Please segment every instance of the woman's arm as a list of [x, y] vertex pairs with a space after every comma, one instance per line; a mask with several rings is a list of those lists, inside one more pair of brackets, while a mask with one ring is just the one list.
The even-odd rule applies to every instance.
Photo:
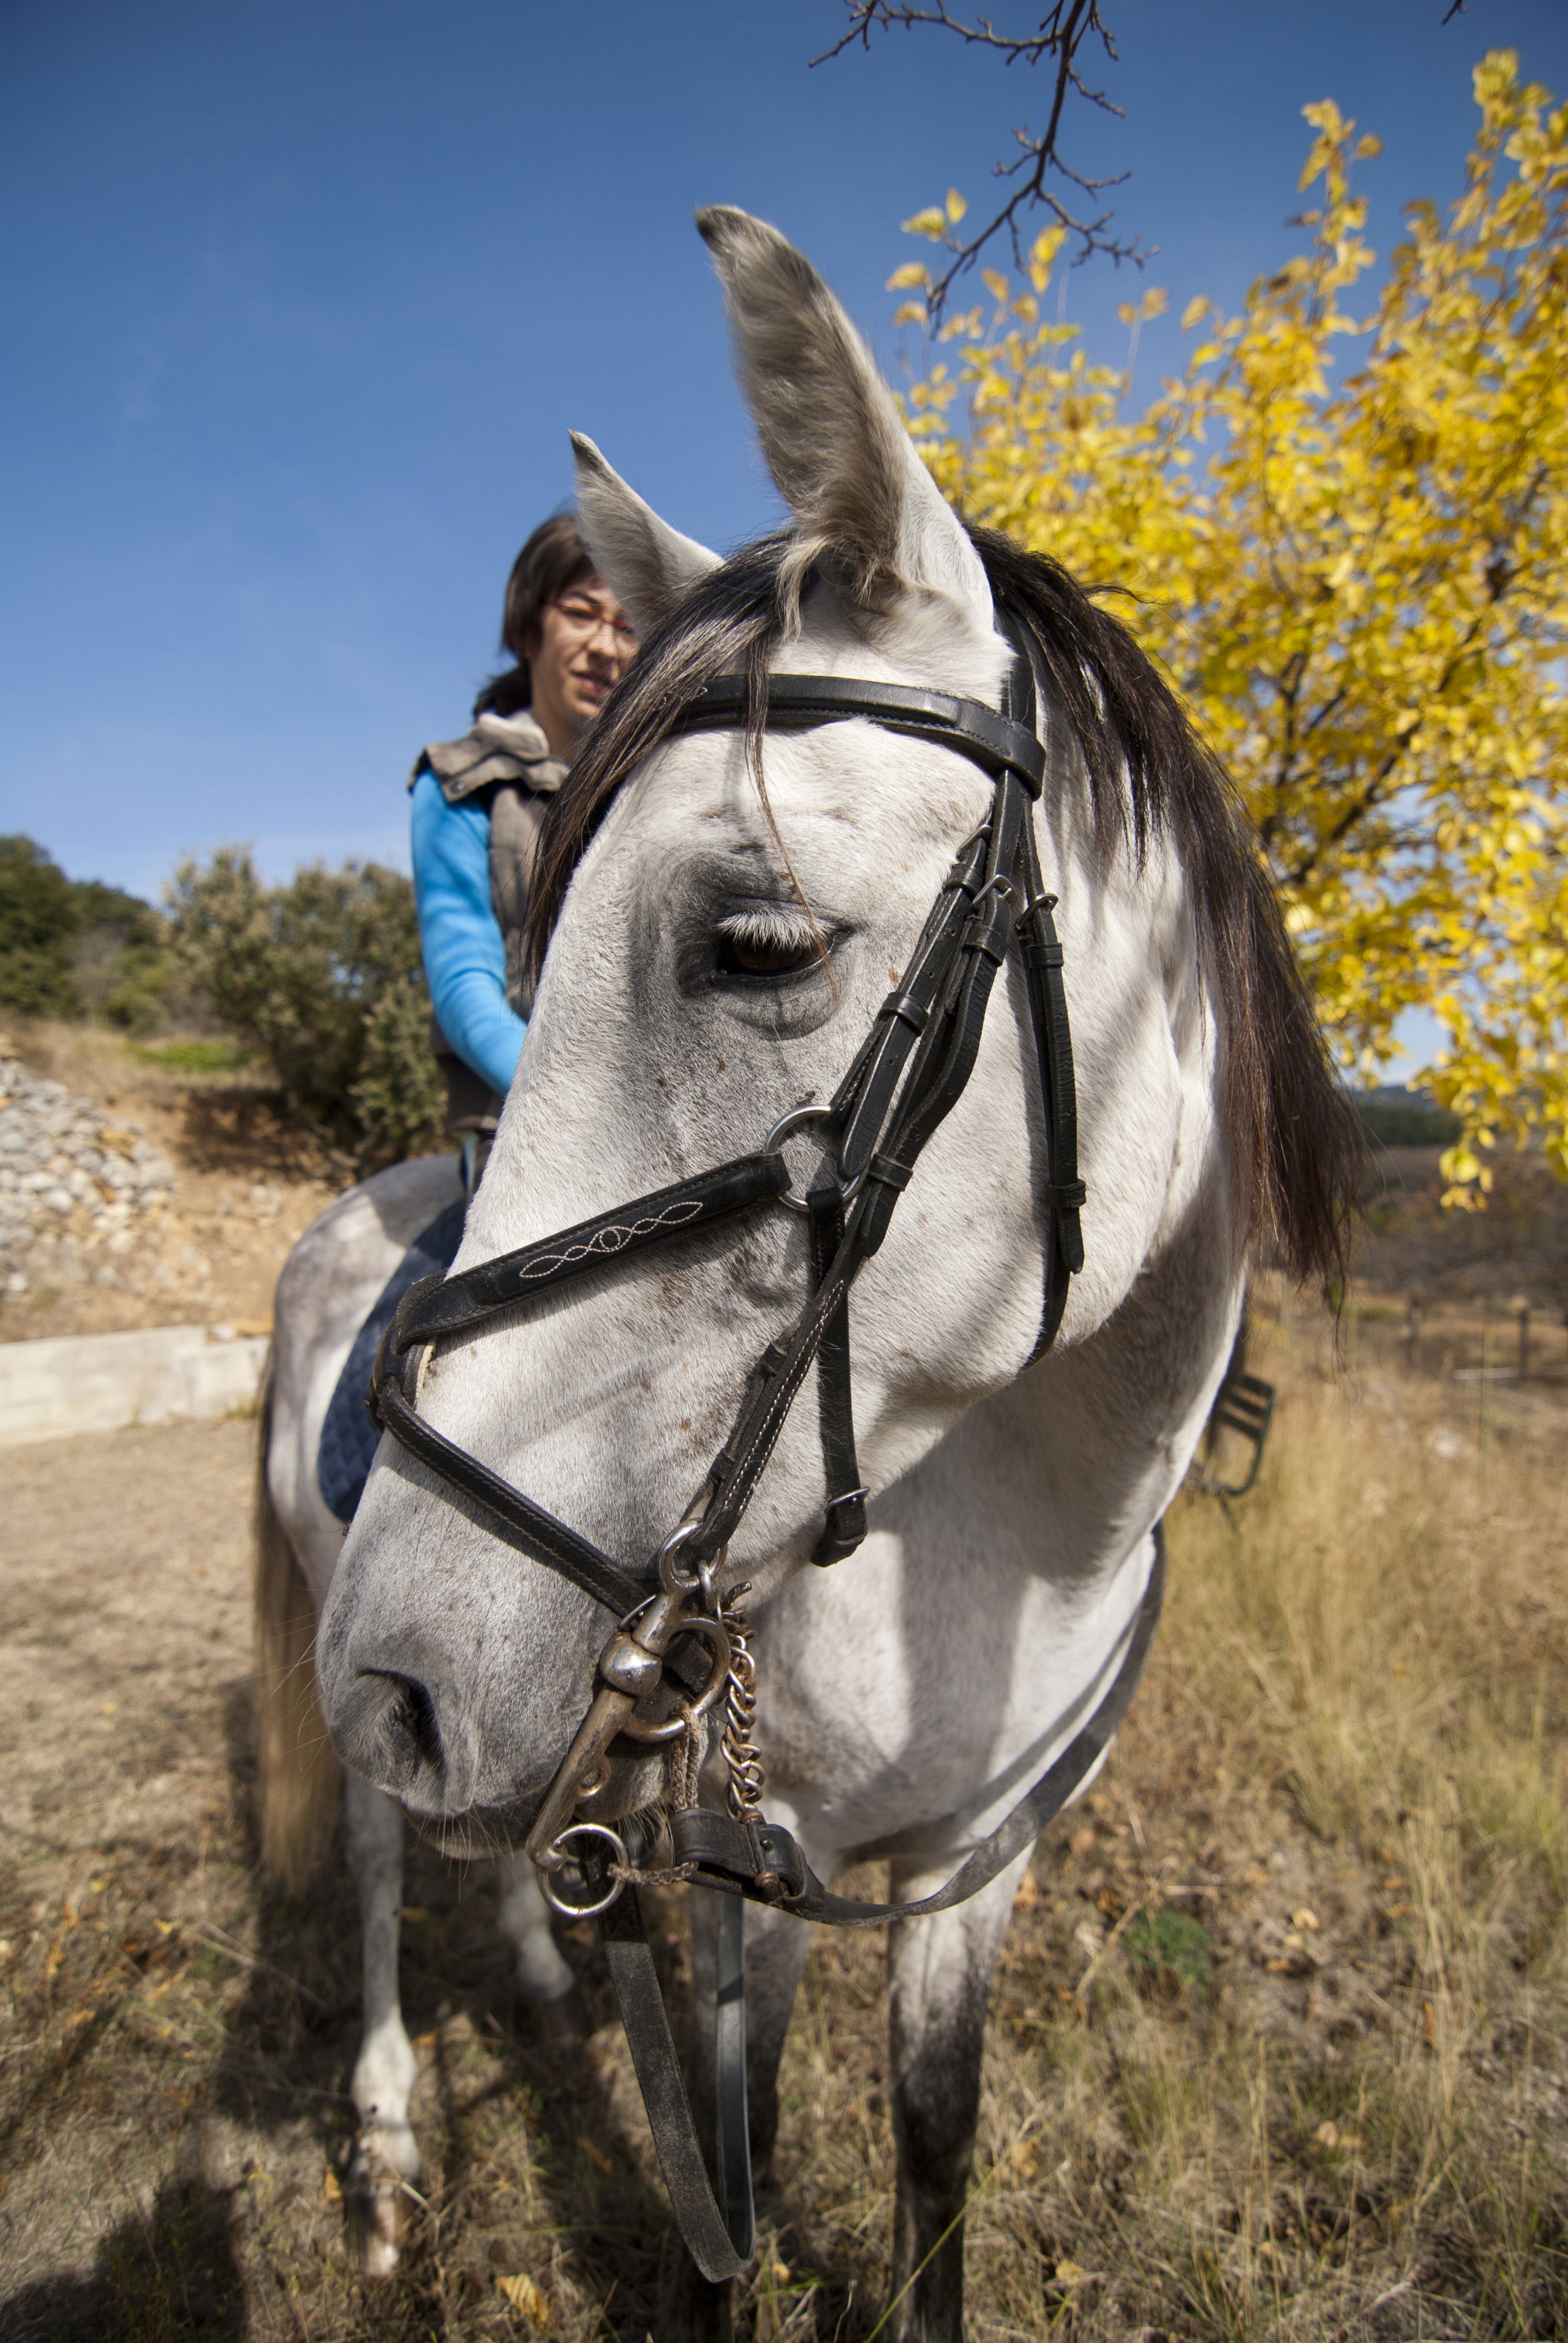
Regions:
[[412, 792], [412, 861], [424, 966], [437, 1021], [451, 1048], [503, 1098], [509, 1088], [527, 1026], [505, 997], [505, 946], [492, 904], [489, 871], [489, 817], [487, 809], [465, 801], [448, 805], [433, 774], [421, 773]]

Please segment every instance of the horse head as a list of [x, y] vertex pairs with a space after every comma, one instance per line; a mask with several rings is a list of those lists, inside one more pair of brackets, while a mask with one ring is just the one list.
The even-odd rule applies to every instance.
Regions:
[[[1079, 1097], [1083, 1252], [1060, 1321], [1061, 1355], [1105, 1327], [1176, 1235], [1200, 1222], [1231, 1314], [1249, 1226], [1270, 1214], [1305, 1264], [1332, 1246], [1332, 1182], [1292, 1164], [1287, 1126], [1329, 1096], [1326, 1073], [1254, 856], [1224, 789], [1145, 661], [1063, 576], [965, 528], [939, 494], [867, 349], [819, 277], [778, 233], [738, 211], [700, 216], [723, 283], [743, 387], [789, 526], [725, 562], [662, 523], [585, 439], [576, 440], [580, 516], [598, 566], [642, 627], [643, 644], [549, 814], [537, 870], [536, 940], [548, 942], [532, 1023], [454, 1274], [753, 1151], [791, 1110], [827, 1106], [903, 974], [960, 849], [987, 824], [993, 777], [950, 746], [857, 716], [794, 731], [674, 728], [716, 676], [848, 678], [1002, 708], [1021, 617], [1033, 637], [1046, 769], [1033, 830], [1064, 953]], [[603, 1265], [430, 1347], [417, 1391], [423, 1419], [639, 1576], [702, 1489], [759, 1356], [797, 1317], [811, 1275], [804, 1220], [772, 1204]], [[425, 1816], [512, 1835], [527, 1827], [586, 1707], [610, 1621], [589, 1594], [497, 1537], [484, 1513], [401, 1446], [385, 1439], [323, 1613], [317, 1662], [333, 1735], [352, 1767]], [[1045, 1138], [1023, 965], [1007, 955], [965, 1085], [930, 1140], [852, 1294], [854, 1412], [861, 1473], [874, 1502], [1037, 1354], [1052, 1222], [1040, 1200]], [[823, 1529], [824, 1450], [810, 1387], [783, 1422], [722, 1568], [760, 1606], [808, 1565]], [[811, 1185], [821, 1150], [807, 1123], [787, 1151], [797, 1196]], [[1163, 1453], [1144, 1473], [1156, 1513], [1187, 1460]], [[653, 1793], [654, 1756], [623, 1769], [621, 1811]]]

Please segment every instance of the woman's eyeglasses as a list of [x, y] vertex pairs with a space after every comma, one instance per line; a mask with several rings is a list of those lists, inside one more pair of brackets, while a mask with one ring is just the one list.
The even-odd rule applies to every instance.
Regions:
[[634, 628], [623, 619], [611, 617], [598, 607], [582, 598], [568, 596], [557, 600], [550, 606], [558, 612], [572, 631], [587, 637], [608, 627], [618, 649], [632, 649], [636, 648], [637, 637]]

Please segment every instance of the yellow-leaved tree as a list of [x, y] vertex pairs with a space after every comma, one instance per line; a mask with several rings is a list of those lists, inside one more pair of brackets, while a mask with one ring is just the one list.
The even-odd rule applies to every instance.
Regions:
[[[1181, 323], [1199, 336], [1184, 373], [1139, 414], [1129, 411], [1130, 375], [1089, 361], [1073, 327], [1041, 317], [1060, 230], [1039, 238], [1024, 282], [984, 274], [995, 311], [948, 317], [940, 339], [962, 344], [956, 368], [932, 354], [909, 400], [911, 424], [936, 479], [960, 510], [1060, 560], [1113, 606], [1171, 679], [1243, 791], [1336, 1051], [1364, 1078], [1389, 1064], [1402, 1011], [1433, 1011], [1447, 1038], [1423, 1078], [1464, 1125], [1444, 1164], [1454, 1201], [1479, 1201], [1489, 1147], [1533, 1136], [1568, 1175], [1568, 115], [1501, 50], [1473, 74], [1481, 122], [1462, 196], [1447, 213], [1415, 203], [1372, 315], [1358, 320], [1345, 304], [1372, 261], [1351, 166], [1379, 149], [1328, 101], [1303, 109], [1317, 135], [1301, 184], [1322, 186], [1310, 247], [1254, 287], [1240, 317], [1221, 318], [1194, 299]], [[913, 232], [950, 246], [963, 205], [957, 195], [909, 224]], [[1152, 290], [1121, 313], [1132, 336], [1165, 302]], [[926, 273], [914, 263], [891, 282], [919, 291]]]

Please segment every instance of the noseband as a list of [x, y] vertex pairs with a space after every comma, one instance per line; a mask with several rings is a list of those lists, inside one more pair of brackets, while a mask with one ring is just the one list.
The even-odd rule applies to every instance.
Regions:
[[[859, 718], [963, 755], [993, 779], [989, 818], [958, 852], [910, 960], [829, 1105], [795, 1110], [751, 1153], [464, 1272], [412, 1286], [386, 1333], [372, 1377], [373, 1416], [494, 1534], [602, 1603], [621, 1623], [599, 1658], [599, 1687], [527, 1840], [553, 1904], [577, 1916], [602, 1913], [610, 1964], [671, 2197], [687, 2243], [709, 2278], [737, 2275], [751, 2249], [740, 2016], [740, 1899], [758, 1900], [830, 1926], [868, 1926], [946, 1909], [975, 1894], [1028, 1846], [1099, 1761], [1131, 1699], [1158, 1616], [1163, 1576], [1162, 1544], [1117, 1672], [1088, 1725], [941, 1891], [916, 1905], [853, 1903], [818, 1881], [790, 1832], [761, 1816], [761, 1768], [748, 1738], [754, 1680], [736, 1587], [719, 1594], [717, 1577], [799, 1392], [815, 1363], [828, 1500], [812, 1562], [827, 1566], [852, 1554], [867, 1533], [851, 1410], [849, 1299], [855, 1277], [879, 1248], [923, 1151], [970, 1081], [996, 975], [1015, 944], [1024, 970], [1044, 1127], [1044, 1178], [1036, 1191], [1046, 1224], [1040, 1323], [1026, 1367], [1055, 1341], [1071, 1275], [1083, 1266], [1073, 1063], [1053, 897], [1044, 892], [1030, 809], [1045, 779], [1032, 636], [1004, 612], [1014, 657], [1000, 711], [937, 691], [842, 678], [778, 675], [766, 679], [765, 727], [796, 731]], [[619, 1257], [772, 1202], [807, 1216], [812, 1286], [799, 1317], [754, 1363], [735, 1423], [685, 1516], [658, 1552], [655, 1588], [437, 1431], [417, 1412], [419, 1373], [429, 1347]], [[709, 1713], [727, 1702], [728, 1815], [678, 1800], [668, 1824], [678, 1875], [724, 1893], [719, 2019], [720, 2205], [709, 2190], [641, 1924], [625, 1835], [609, 1825], [612, 1743], [683, 1744], [695, 1760]], [[682, 709], [669, 734], [746, 729], [757, 716], [746, 677], [720, 677]], [[829, 1147], [825, 1177], [798, 1198], [781, 1151], [789, 1136], [810, 1124]], [[580, 1899], [562, 1893], [570, 1870], [588, 1891]]]

